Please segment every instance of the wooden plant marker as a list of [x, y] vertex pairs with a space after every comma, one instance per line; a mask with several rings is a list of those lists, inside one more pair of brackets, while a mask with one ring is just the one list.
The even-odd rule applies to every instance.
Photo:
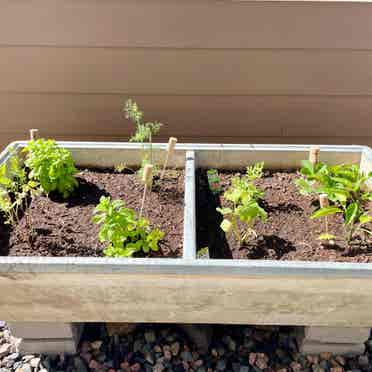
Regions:
[[141, 205], [139, 217], [142, 217], [142, 215], [147, 194], [149, 189], [151, 190], [152, 181], [153, 175], [153, 165], [151, 164], [146, 164], [144, 167], [142, 178], [142, 182], [144, 183], [144, 190]]
[[30, 140], [34, 140], [38, 138], [38, 134], [39, 130], [37, 129], [30, 129]]
[[169, 160], [173, 154], [174, 152], [175, 146], [177, 142], [177, 138], [173, 137], [170, 137], [168, 142], [166, 158], [164, 163], [160, 178], [161, 179], [163, 179]]
[[[322, 208], [329, 207], [329, 200], [327, 194], [320, 194], [319, 197], [320, 207]], [[326, 234], [329, 234], [328, 220], [328, 216], [324, 216]], [[330, 240], [328, 240], [328, 244], [333, 245], [334, 245], [334, 240], [332, 239]]]
[[[329, 206], [329, 202], [328, 198], [326, 194], [320, 194], [319, 197], [320, 207], [323, 208], [327, 207]], [[325, 228], [327, 235], [328, 233], [328, 217], [326, 216], [324, 216], [325, 220]]]
[[319, 146], [311, 146], [310, 148], [309, 157], [309, 161], [314, 165], [318, 163], [319, 161], [319, 156], [320, 150]]

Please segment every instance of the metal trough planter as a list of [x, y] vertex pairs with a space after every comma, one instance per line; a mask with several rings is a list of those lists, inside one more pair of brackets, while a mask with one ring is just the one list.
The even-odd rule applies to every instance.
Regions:
[[[195, 167], [237, 168], [252, 162], [264, 161], [267, 168], [299, 167], [301, 160], [307, 157], [308, 146], [264, 145], [210, 145], [178, 144], [173, 165], [186, 168], [184, 235], [183, 258], [134, 258], [130, 259], [88, 258], [0, 257], [0, 318], [12, 321], [82, 322], [87, 321], [144, 322], [285, 324], [359, 327], [372, 325], [372, 264], [265, 261], [261, 260], [205, 260], [196, 258], [195, 193]], [[97, 143], [61, 142], [60, 144], [70, 150], [79, 166], [114, 166], [125, 158], [128, 165], [139, 165], [141, 145], [118, 143]], [[360, 163], [363, 170], [372, 170], [372, 150], [362, 146], [321, 146], [321, 160], [332, 163], [349, 162]], [[156, 144], [155, 155], [161, 157], [166, 144]], [[7, 160], [8, 154], [7, 150], [0, 156], [2, 162]], [[21, 147], [26, 143], [18, 142], [16, 146]]]

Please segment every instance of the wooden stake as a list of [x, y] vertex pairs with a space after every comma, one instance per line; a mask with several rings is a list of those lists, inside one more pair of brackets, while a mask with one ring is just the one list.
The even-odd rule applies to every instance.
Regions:
[[319, 156], [320, 150], [319, 146], [311, 146], [310, 148], [309, 157], [309, 161], [314, 165], [319, 162]]
[[38, 131], [40, 130], [36, 129], [30, 129], [30, 140], [34, 140], [37, 139], [38, 135]]
[[151, 189], [153, 173], [153, 165], [151, 164], [146, 164], [144, 167], [142, 178], [142, 182], [144, 183], [144, 190], [141, 205], [139, 217], [142, 217], [142, 215], [145, 203], [146, 197], [147, 194], [149, 189]]
[[320, 194], [319, 197], [320, 207], [322, 208], [327, 207], [329, 206], [329, 202], [327, 194]]
[[166, 158], [164, 164], [163, 169], [161, 173], [160, 179], [163, 179], [169, 160], [173, 154], [177, 142], [177, 138], [173, 137], [170, 137], [168, 142]]
[[[319, 197], [320, 207], [323, 208], [328, 207], [329, 205], [329, 200], [327, 194], [320, 194]], [[325, 222], [325, 230], [328, 235], [328, 217], [326, 216], [324, 216]]]

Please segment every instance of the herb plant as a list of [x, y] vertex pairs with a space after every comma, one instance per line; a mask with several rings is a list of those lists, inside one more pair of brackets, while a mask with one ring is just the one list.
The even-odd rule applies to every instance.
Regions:
[[223, 208], [216, 208], [224, 217], [220, 227], [227, 233], [231, 231], [235, 236], [237, 241], [241, 244], [247, 242], [251, 238], [256, 236], [256, 233], [253, 228], [254, 224], [257, 219], [266, 220], [267, 214], [265, 210], [259, 205], [259, 201], [264, 197], [264, 192], [254, 185], [254, 181], [262, 177], [263, 171], [263, 163], [258, 163], [247, 168], [246, 174], [242, 177], [237, 176], [232, 179], [230, 188], [224, 192], [224, 198], [230, 202], [231, 202], [231, 207]]
[[123, 200], [111, 200], [111, 198], [102, 196], [99, 203], [94, 210], [93, 222], [101, 225], [99, 233], [99, 240], [102, 242], [108, 242], [108, 245], [104, 252], [105, 255], [111, 257], [131, 257], [134, 253], [142, 251], [146, 253], [150, 251], [157, 251], [159, 242], [164, 236], [164, 232], [158, 229], [151, 229], [149, 225], [149, 221], [142, 217], [138, 217], [133, 209], [126, 208]]
[[62, 195], [66, 199], [78, 185], [78, 182], [74, 176], [77, 173], [71, 153], [66, 149], [59, 147], [54, 140], [48, 139], [39, 139], [30, 141], [23, 151], [26, 153], [25, 165], [30, 169], [29, 178], [39, 183], [41, 191], [47, 194], [55, 191]]
[[207, 172], [207, 176], [209, 187], [212, 193], [212, 194], [217, 195], [221, 192], [220, 179], [219, 174], [218, 176], [218, 171], [214, 169], [209, 169]]
[[28, 202], [27, 198], [36, 194], [37, 193], [38, 183], [28, 179], [25, 169], [20, 159], [17, 154], [13, 153], [7, 163], [4, 163], [0, 168], [0, 209], [3, 213], [5, 217], [5, 223], [15, 226], [14, 225], [19, 222], [19, 212], [27, 207]]
[[130, 99], [128, 99], [125, 104], [123, 111], [125, 112], [125, 116], [128, 120], [132, 121], [135, 125], [135, 133], [130, 139], [131, 142], [138, 142], [143, 143], [149, 142], [149, 157], [145, 156], [142, 162], [142, 169], [147, 163], [153, 164], [152, 143], [153, 137], [159, 132], [162, 125], [160, 122], [143, 122], [144, 113], [138, 107], [137, 103]]
[[[354, 236], [359, 232], [364, 238], [368, 235], [372, 235], [371, 229], [367, 227], [367, 223], [372, 222], [372, 215], [367, 212], [365, 207], [368, 201], [372, 201], [372, 192], [368, 190], [366, 182], [372, 177], [372, 171], [368, 174], [363, 174], [360, 170], [358, 165], [346, 164], [331, 166], [321, 162], [313, 164], [304, 159], [300, 172], [304, 176], [296, 181], [298, 187], [301, 193], [306, 195], [311, 194], [326, 194], [332, 205], [317, 209], [310, 218], [314, 219], [336, 214], [342, 214], [346, 232], [346, 239], [349, 244]], [[320, 234], [320, 239], [327, 240], [336, 238], [331, 234]]]

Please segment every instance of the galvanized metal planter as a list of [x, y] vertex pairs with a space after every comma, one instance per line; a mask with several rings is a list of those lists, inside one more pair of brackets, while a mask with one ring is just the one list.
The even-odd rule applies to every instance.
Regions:
[[[302, 159], [307, 158], [308, 146], [250, 145], [188, 145], [178, 144], [173, 165], [186, 167], [184, 244], [183, 259], [147, 259], [0, 257], [0, 318], [15, 321], [56, 321], [60, 322], [93, 321], [214, 323], [234, 323], [344, 326], [352, 327], [372, 326], [372, 264], [230, 260], [208, 260], [196, 259], [195, 192], [194, 167], [237, 168], [256, 161], [264, 161], [268, 168], [297, 167]], [[128, 165], [138, 165], [140, 160], [140, 146], [135, 144], [115, 143], [85, 143], [61, 142], [61, 145], [71, 150], [78, 166], [113, 166], [124, 159]], [[347, 162], [360, 163], [363, 170], [372, 170], [372, 150], [362, 146], [321, 146], [321, 160], [333, 163]], [[159, 160], [166, 144], [156, 144], [155, 155]], [[3, 152], [0, 161], [6, 161], [8, 154]], [[25, 143], [15, 143], [20, 148]]]

